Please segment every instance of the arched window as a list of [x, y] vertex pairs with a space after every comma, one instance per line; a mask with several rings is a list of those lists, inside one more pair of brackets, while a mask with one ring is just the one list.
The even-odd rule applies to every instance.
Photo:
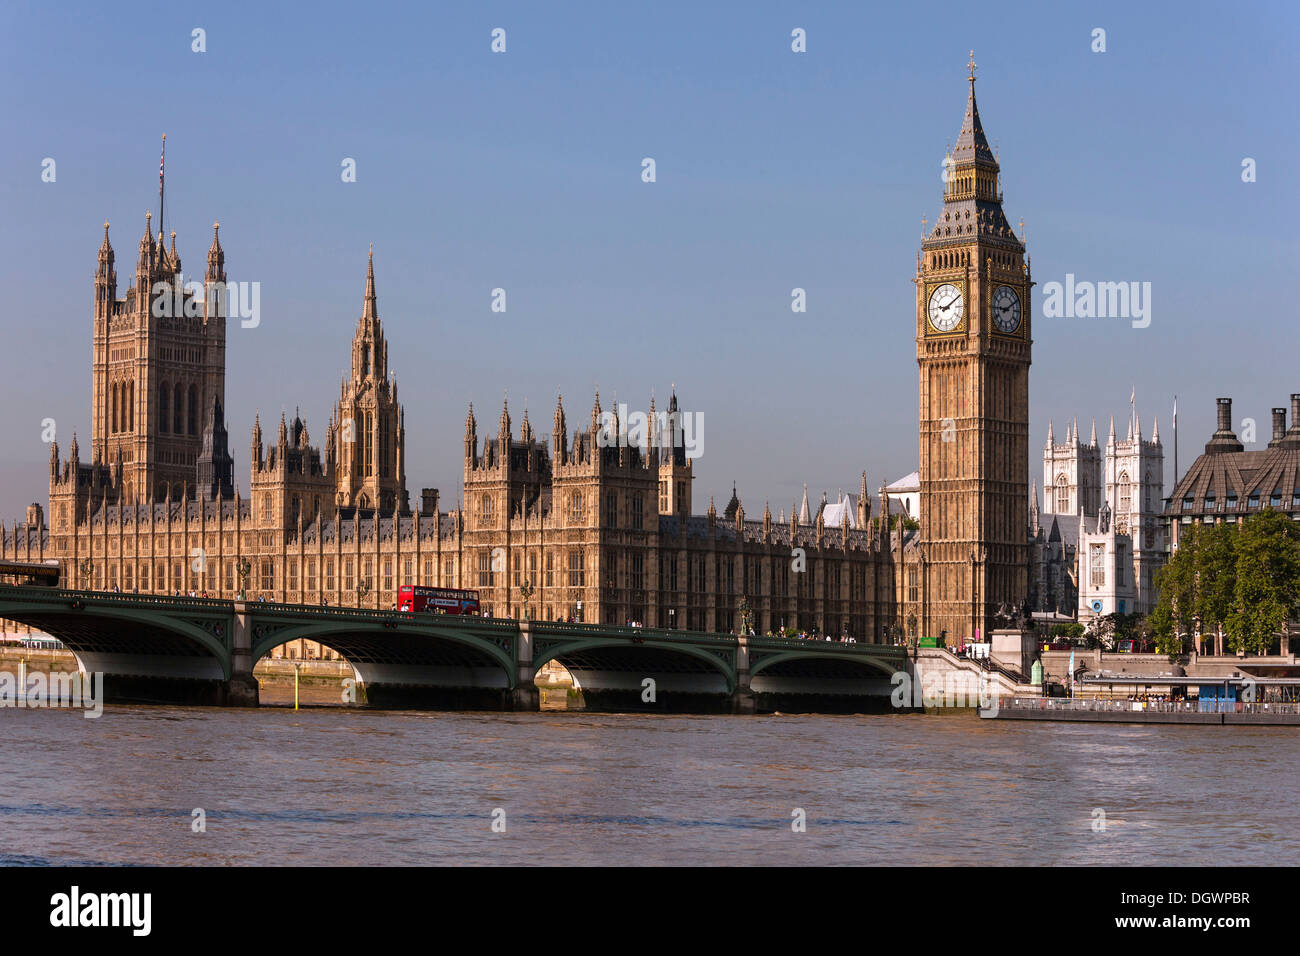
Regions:
[[167, 433], [169, 429], [169, 386], [164, 382], [159, 387], [158, 399], [159, 409], [158, 418], [160, 433]]
[[363, 461], [363, 475], [368, 477], [373, 475], [373, 440], [374, 418], [373, 413], [367, 411], [363, 417], [362, 455]]
[[1070, 512], [1069, 501], [1069, 489], [1067, 476], [1063, 473], [1057, 476], [1056, 481], [1056, 497], [1057, 501], [1056, 510], [1057, 514], [1066, 514]]
[[193, 436], [199, 435], [199, 428], [198, 391], [196, 385], [190, 385], [187, 405], [188, 417], [188, 433]]
[[110, 383], [108, 399], [109, 434], [116, 433], [118, 429], [117, 420], [117, 387], [116, 383]]
[[183, 425], [184, 425], [183, 408], [184, 393], [182, 384], [178, 383], [174, 386], [173, 395], [173, 426], [172, 431], [176, 434], [184, 434]]
[[1128, 473], [1125, 471], [1120, 474], [1118, 480], [1119, 512], [1124, 513], [1131, 511], [1131, 486]]

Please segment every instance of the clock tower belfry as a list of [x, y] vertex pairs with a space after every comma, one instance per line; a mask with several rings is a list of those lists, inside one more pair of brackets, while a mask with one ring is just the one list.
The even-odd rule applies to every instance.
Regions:
[[986, 641], [999, 611], [1018, 616], [1028, 593], [1028, 373], [1031, 360], [1031, 276], [1023, 242], [1015, 234], [1003, 212], [999, 166], [982, 128], [975, 97], [975, 61], [971, 52], [968, 104], [956, 146], [944, 162], [944, 202], [938, 218], [921, 243], [916, 276], [916, 340], [919, 371], [920, 575], [922, 592], [919, 636]]

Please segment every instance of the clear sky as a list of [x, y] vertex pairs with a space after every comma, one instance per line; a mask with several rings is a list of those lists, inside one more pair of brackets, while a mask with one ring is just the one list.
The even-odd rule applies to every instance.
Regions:
[[[1184, 468], [1213, 431], [1215, 396], [1234, 396], [1236, 422], [1252, 416], [1267, 442], [1270, 409], [1300, 390], [1295, 282], [1297, 250], [1297, 4], [589, 3], [46, 4], [8, 0], [1, 11], [0, 281], [6, 291], [0, 357], [0, 516], [9, 522], [48, 493], [41, 420], [53, 417], [64, 454], [75, 428], [89, 449], [92, 276], [104, 219], [111, 221], [121, 291], [130, 280], [146, 210], [156, 210], [159, 137], [167, 133], [167, 218], [187, 272], [199, 273], [218, 218], [230, 279], [261, 282], [261, 326], [228, 330], [227, 417], [239, 485], [246, 490], [249, 436], [255, 410], [272, 435], [281, 410], [299, 408], [320, 443], [362, 304], [367, 246], [374, 242], [379, 307], [406, 411], [408, 489], [435, 486], [453, 503], [460, 489], [465, 405], [473, 399], [483, 435], [494, 432], [505, 392], [517, 427], [526, 404], [536, 431], [547, 434], [559, 389], [572, 427], [587, 420], [594, 389], [641, 409], [676, 385], [683, 407], [704, 414], [704, 455], [697, 461], [696, 510], [727, 501], [734, 478], [749, 514], [789, 507], [807, 481], [812, 496], [895, 479], [917, 467], [913, 276], [922, 220], [940, 209], [942, 159], [965, 111], [967, 51], [975, 49], [981, 119], [1000, 151], [1007, 218], [1025, 218], [1035, 281], [1030, 474], [1038, 478], [1048, 420], [1126, 421], [1131, 387], [1146, 428], [1158, 414], [1170, 461], [1169, 409], [1177, 392]], [[1151, 320], [1043, 318], [1041, 287], [1070, 273], [1081, 280], [1151, 282]], [[792, 288], [806, 289], [807, 313], [791, 313]], [[492, 289], [506, 289], [507, 312], [490, 311]], [[792, 53], [792, 29], [806, 30], [807, 53]], [[506, 30], [506, 53], [491, 52], [491, 30]], [[657, 182], [642, 183], [642, 158], [655, 159]], [[343, 159], [356, 159], [357, 182], [341, 182]], [[206, 53], [191, 52], [193, 28], [206, 30]], [[1242, 182], [1242, 160], [1256, 160], [1257, 182]], [[43, 159], [55, 159], [56, 182], [41, 181]], [[1094, 28], [1106, 30], [1106, 52], [1092, 52]]]

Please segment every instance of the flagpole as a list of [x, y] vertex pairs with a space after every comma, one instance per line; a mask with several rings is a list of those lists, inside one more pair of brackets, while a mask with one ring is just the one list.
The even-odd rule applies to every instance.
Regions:
[[1171, 496], [1176, 489], [1179, 479], [1178, 450], [1177, 404], [1177, 395], [1174, 396], [1173, 417], [1174, 460], [1174, 477], [1173, 486], [1171, 489]]
[[165, 154], [165, 133], [162, 136], [162, 149], [160, 157], [159, 187], [160, 199], [159, 230], [161, 235], [164, 229], [163, 221], [164, 205], [164, 176]]

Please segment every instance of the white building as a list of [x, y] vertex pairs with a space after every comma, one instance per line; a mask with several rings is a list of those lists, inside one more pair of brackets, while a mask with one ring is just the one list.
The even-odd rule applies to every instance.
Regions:
[[1088, 442], [1081, 440], [1076, 419], [1068, 428], [1065, 443], [1056, 443], [1052, 423], [1043, 455], [1044, 497], [1042, 514], [1038, 513], [1036, 489], [1032, 509], [1039, 527], [1069, 523], [1075, 539], [1079, 621], [1086, 622], [1097, 616], [1113, 613], [1150, 613], [1155, 607], [1154, 575], [1165, 559], [1161, 512], [1163, 505], [1163, 451], [1156, 421], [1150, 441], [1143, 438], [1139, 417], [1133, 412], [1124, 441], [1117, 440], [1113, 416], [1106, 445], [1099, 446], [1094, 421]]

